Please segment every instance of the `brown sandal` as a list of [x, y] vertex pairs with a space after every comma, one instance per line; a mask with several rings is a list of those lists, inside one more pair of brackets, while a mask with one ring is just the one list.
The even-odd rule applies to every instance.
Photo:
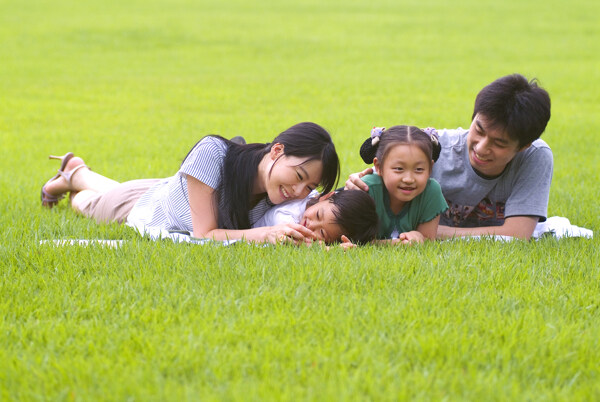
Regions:
[[73, 152], [69, 152], [62, 156], [58, 156], [50, 155], [48, 159], [57, 159], [61, 160], [61, 165], [56, 175], [47, 181], [43, 186], [41, 190], [41, 198], [42, 206], [49, 208], [51, 208], [57, 204], [60, 200], [64, 198], [64, 193], [56, 195], [49, 193], [46, 189], [47, 185], [61, 177], [64, 177], [70, 187], [71, 179], [72, 175], [79, 169], [86, 166], [84, 163], [75, 167], [69, 172], [63, 172], [67, 164], [74, 156]]

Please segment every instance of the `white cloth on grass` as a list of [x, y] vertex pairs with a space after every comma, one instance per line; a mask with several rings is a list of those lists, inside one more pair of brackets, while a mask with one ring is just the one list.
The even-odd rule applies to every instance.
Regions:
[[162, 240], [170, 240], [176, 243], [192, 243], [201, 245], [211, 243], [216, 244], [229, 245], [237, 242], [241, 240], [228, 240], [220, 241], [209, 239], [204, 239], [192, 237], [189, 232], [183, 231], [170, 231], [160, 227], [145, 226], [141, 227], [135, 227], [135, 228], [141, 236], [146, 236], [151, 240], [155, 241]]
[[545, 222], [541, 222], [537, 224], [532, 236], [533, 238], [537, 239], [546, 236], [551, 235], [557, 238], [570, 237], [578, 237], [593, 238], [593, 231], [588, 229], [572, 225], [568, 219], [564, 217], [554, 216], [548, 218]]
[[[539, 239], [543, 237], [552, 236], [558, 239], [569, 237], [581, 237], [593, 239], [593, 231], [588, 229], [572, 225], [568, 219], [564, 217], [553, 216], [548, 218], [545, 222], [541, 222], [537, 224], [531, 239]], [[211, 243], [215, 244], [230, 245], [242, 240], [216, 241], [208, 239], [202, 239], [194, 238], [184, 232], [175, 232], [166, 230], [159, 227], [149, 227], [147, 226], [141, 229], [137, 228], [141, 236], [147, 235], [151, 240], [171, 240], [176, 243], [192, 243], [201, 245]], [[41, 240], [39, 244], [53, 244], [56, 246], [75, 245], [79, 246], [98, 245], [113, 247], [113, 248], [122, 246], [124, 240], [105, 240], [93, 239], [89, 240], [81, 239], [66, 239], [62, 240]], [[499, 241], [511, 241], [516, 239], [510, 236], [494, 235], [496, 236], [474, 236], [459, 238], [456, 239], [491, 239]]]

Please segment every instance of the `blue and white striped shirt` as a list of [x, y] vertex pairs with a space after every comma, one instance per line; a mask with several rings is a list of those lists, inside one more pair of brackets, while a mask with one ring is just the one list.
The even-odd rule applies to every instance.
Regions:
[[[190, 175], [215, 190], [220, 183], [224, 161], [227, 150], [227, 144], [219, 138], [209, 136], [202, 139], [189, 153], [176, 175], [161, 180], [142, 195], [133, 208], [127, 219], [127, 224], [134, 227], [143, 232], [145, 227], [150, 227], [168, 230], [182, 230], [193, 233], [193, 228], [188, 193], [186, 176]], [[250, 210], [249, 217], [251, 225], [261, 218], [270, 206], [265, 197], [254, 208]], [[220, 209], [229, 202], [221, 197], [219, 204]]]

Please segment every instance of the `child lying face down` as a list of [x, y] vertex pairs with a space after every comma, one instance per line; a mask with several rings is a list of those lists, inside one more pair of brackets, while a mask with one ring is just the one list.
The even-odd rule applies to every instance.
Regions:
[[354, 244], [364, 244], [376, 238], [378, 231], [378, 217], [373, 199], [365, 192], [358, 190], [349, 190], [332, 192], [320, 197], [318, 191], [314, 190], [305, 199], [289, 201], [275, 206], [268, 210], [262, 218], [255, 223], [253, 227], [273, 226], [284, 223], [298, 223], [313, 231], [319, 240], [329, 244], [341, 241], [342, 235], [347, 237]]

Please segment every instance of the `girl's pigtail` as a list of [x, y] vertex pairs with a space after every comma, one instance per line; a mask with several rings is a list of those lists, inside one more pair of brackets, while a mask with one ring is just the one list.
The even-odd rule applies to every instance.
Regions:
[[435, 128], [429, 127], [422, 130], [424, 132], [430, 137], [432, 144], [432, 158], [435, 163], [438, 159], [440, 155], [441, 151], [441, 145], [439, 141], [439, 137], [437, 132]]
[[361, 147], [359, 152], [361, 157], [366, 164], [372, 164], [375, 157], [377, 149], [379, 144], [380, 138], [386, 127], [373, 127], [370, 137], [363, 143]]

